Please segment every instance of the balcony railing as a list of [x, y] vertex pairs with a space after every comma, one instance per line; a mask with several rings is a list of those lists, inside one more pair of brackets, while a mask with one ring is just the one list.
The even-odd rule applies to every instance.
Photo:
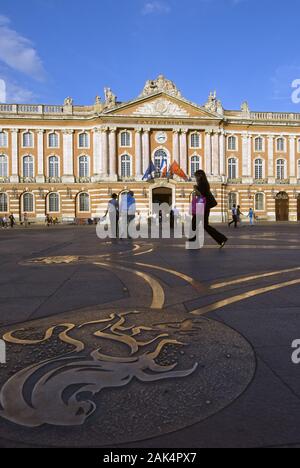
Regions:
[[290, 180], [288, 179], [276, 179], [276, 184], [283, 185], [285, 185], [290, 183]]
[[276, 121], [287, 121], [294, 122], [292, 121], [300, 122], [300, 114], [292, 113], [288, 113], [268, 112], [251, 112], [249, 117], [253, 120], [258, 120], [271, 121], [269, 120]]
[[232, 179], [228, 178], [228, 183], [231, 184], [242, 184], [242, 178], [240, 178]]
[[24, 116], [25, 115], [39, 115], [41, 116], [46, 115], [50, 116], [53, 115], [57, 116], [58, 115], [89, 115], [94, 114], [94, 106], [71, 106], [67, 108], [63, 106], [57, 105], [45, 105], [7, 104], [0, 104], [0, 114], [11, 114]]

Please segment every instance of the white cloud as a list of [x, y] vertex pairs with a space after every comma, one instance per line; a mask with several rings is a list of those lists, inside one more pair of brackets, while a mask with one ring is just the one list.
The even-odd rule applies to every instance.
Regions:
[[2, 79], [0, 79], [0, 103], [4, 103], [8, 102], [6, 100], [6, 84], [4, 80]]
[[0, 15], [0, 61], [15, 71], [21, 72], [35, 79], [42, 80], [45, 74], [42, 62], [38, 54], [31, 41], [20, 34], [11, 27], [11, 23], [9, 18], [3, 15]]
[[[27, 88], [18, 84], [17, 82], [9, 77], [5, 73], [1, 73], [0, 69], [0, 84], [4, 82], [4, 87], [0, 85], [0, 103], [1, 101], [1, 93], [3, 98], [4, 96], [6, 100], [2, 99], [2, 102], [6, 102], [11, 104], [18, 103], [29, 104], [35, 102], [38, 97], [36, 94]], [[2, 88], [2, 94], [1, 92]]]
[[20, 86], [16, 84], [9, 84], [11, 85], [7, 85], [7, 91], [6, 96], [7, 102], [12, 104], [14, 103], [21, 104], [19, 103], [29, 104], [35, 101], [36, 100], [36, 96], [35, 95], [32, 91]]
[[296, 63], [292, 64], [279, 66], [275, 71], [274, 75], [271, 79], [272, 87], [272, 99], [275, 100], [288, 101], [292, 102], [292, 95], [293, 91], [292, 84], [295, 80], [300, 79], [300, 66]]
[[142, 11], [143, 16], [144, 15], [159, 14], [167, 14], [171, 12], [171, 8], [167, 3], [159, 1], [149, 1], [144, 4]]

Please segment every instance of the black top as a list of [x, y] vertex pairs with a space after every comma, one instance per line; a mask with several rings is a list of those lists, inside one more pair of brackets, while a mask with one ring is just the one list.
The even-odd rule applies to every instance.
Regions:
[[198, 186], [198, 189], [202, 196], [206, 197], [206, 205], [207, 209], [211, 209], [215, 208], [218, 204], [214, 196], [209, 189], [207, 192], [205, 189], [205, 187]]

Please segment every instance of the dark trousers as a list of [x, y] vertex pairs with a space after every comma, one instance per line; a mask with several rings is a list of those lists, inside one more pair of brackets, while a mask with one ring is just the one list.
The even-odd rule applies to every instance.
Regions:
[[119, 216], [118, 212], [116, 213], [113, 212], [109, 214], [110, 220], [111, 230], [112, 238], [118, 238], [119, 234]]
[[229, 223], [229, 227], [231, 224], [234, 224], [234, 227], [237, 228], [238, 222], [238, 216], [233, 216], [233, 220]]
[[[204, 220], [204, 228], [207, 233], [220, 245], [222, 245], [222, 243], [227, 241], [227, 240], [226, 236], [221, 233], [214, 228], [209, 224], [210, 209], [206, 209], [205, 211]], [[194, 232], [196, 231], [197, 227], [197, 217], [193, 215], [192, 223], [192, 227]]]

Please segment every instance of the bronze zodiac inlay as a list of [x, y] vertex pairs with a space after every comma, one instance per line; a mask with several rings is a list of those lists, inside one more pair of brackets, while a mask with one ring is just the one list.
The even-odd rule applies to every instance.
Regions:
[[[11, 331], [3, 335], [3, 339], [8, 343], [25, 346], [35, 345], [51, 340], [56, 329], [64, 328], [58, 336], [62, 343], [74, 346], [72, 350], [55, 358], [45, 360], [29, 366], [10, 377], [0, 390], [0, 417], [20, 425], [28, 427], [38, 427], [44, 424], [60, 426], [76, 426], [81, 425], [93, 414], [97, 407], [92, 398], [104, 389], [123, 387], [129, 384], [134, 378], [141, 382], [153, 382], [166, 379], [187, 377], [196, 371], [199, 363], [195, 363], [190, 369], [176, 370], [178, 362], [168, 365], [159, 365], [157, 360], [162, 352], [167, 346], [182, 347], [185, 343], [171, 338], [167, 325], [158, 327], [134, 326], [126, 326], [127, 318], [131, 315], [138, 315], [138, 312], [112, 313], [108, 318], [84, 323], [78, 326], [71, 324], [59, 324], [47, 329], [43, 337], [39, 339], [30, 339], [18, 337], [27, 330], [22, 329]], [[95, 338], [109, 341], [123, 346], [128, 351], [120, 356], [105, 354], [100, 347], [92, 350], [86, 357], [82, 353], [86, 347], [84, 343], [69, 334], [84, 327], [100, 325], [93, 334]], [[155, 335], [154, 337], [142, 339], [143, 333]], [[30, 396], [27, 395], [30, 387]]]

